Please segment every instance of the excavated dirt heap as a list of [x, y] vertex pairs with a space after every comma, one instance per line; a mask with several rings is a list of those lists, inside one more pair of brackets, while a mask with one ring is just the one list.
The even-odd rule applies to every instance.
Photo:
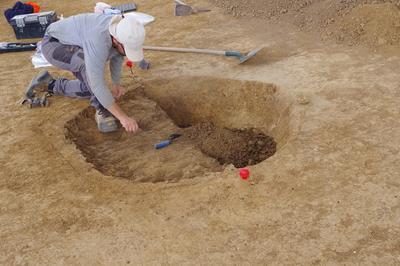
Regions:
[[209, 0], [218, 7], [224, 8], [230, 14], [236, 17], [254, 17], [271, 20], [275, 20], [295, 25], [305, 31], [317, 32], [324, 38], [333, 39], [339, 42], [343, 42], [350, 45], [363, 45], [375, 47], [385, 45], [400, 45], [399, 37], [400, 33], [399, 21], [400, 13], [399, 8], [400, 2], [393, 0], [343, 0], [339, 1], [325, 0], [320, 1], [314, 0], [274, 0], [270, 1], [248, 0]]
[[219, 164], [232, 164], [236, 167], [240, 168], [249, 165], [254, 165], [264, 160], [273, 155], [276, 151], [276, 143], [273, 139], [260, 131], [255, 129], [229, 129], [216, 127], [211, 123], [201, 123], [187, 129], [186, 134], [189, 138], [194, 140], [203, 153], [218, 160]]

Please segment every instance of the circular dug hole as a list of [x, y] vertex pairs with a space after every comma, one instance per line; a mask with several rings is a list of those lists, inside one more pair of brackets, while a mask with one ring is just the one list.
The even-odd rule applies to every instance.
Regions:
[[[90, 106], [66, 124], [66, 138], [72, 140], [85, 157], [87, 162], [92, 163], [95, 168], [105, 174], [129, 179], [138, 182], [178, 181], [185, 178], [193, 178], [211, 172], [221, 171], [230, 163], [237, 167], [256, 164], [263, 161], [274, 154], [277, 149], [286, 143], [290, 134], [291, 100], [275, 85], [258, 82], [223, 79], [208, 77], [192, 77], [188, 76], [171, 79], [161, 79], [149, 81], [142, 86], [126, 94], [120, 104], [127, 113], [137, 119], [141, 128], [140, 132], [134, 135], [126, 133], [121, 127], [117, 132], [105, 134], [98, 132], [94, 118], [94, 111]], [[172, 134], [181, 134], [170, 145], [161, 149], [154, 149], [155, 144], [167, 139]]]

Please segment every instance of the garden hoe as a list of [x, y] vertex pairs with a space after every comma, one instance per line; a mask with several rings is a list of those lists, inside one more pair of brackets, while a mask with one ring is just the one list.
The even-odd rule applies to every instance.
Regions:
[[196, 14], [202, 12], [207, 12], [211, 11], [210, 9], [196, 8], [193, 7], [188, 5], [185, 3], [179, 0], [175, 0], [175, 16], [187, 16], [192, 14]]
[[220, 55], [230, 57], [235, 57], [239, 59], [239, 64], [241, 64], [247, 61], [251, 58], [255, 56], [259, 51], [263, 49], [264, 48], [258, 48], [251, 51], [246, 54], [243, 54], [237, 51], [233, 51], [211, 50], [207, 49], [185, 48], [163, 47], [151, 46], [143, 46], [143, 49], [147, 50], [160, 51], [174, 52], [191, 53], [199, 53], [203, 54]]

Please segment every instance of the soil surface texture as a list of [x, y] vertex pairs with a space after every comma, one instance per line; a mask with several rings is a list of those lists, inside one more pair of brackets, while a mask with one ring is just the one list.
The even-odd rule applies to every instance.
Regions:
[[235, 17], [256, 18], [277, 21], [283, 21], [297, 26], [300, 30], [305, 31], [317, 32], [321, 34], [321, 38], [326, 38], [352, 45], [365, 45], [371, 47], [379, 47], [383, 45], [399, 45], [400, 28], [399, 23], [400, 13], [398, 1], [390, 0], [353, 0], [337, 1], [325, 0], [321, 1], [309, 0], [282, 0], [268, 1], [248, 0], [244, 1], [240, 0], [210, 0], [217, 5], [225, 9], [227, 13]]
[[[152, 64], [149, 70], [122, 68], [121, 84], [127, 90], [119, 102], [124, 111], [139, 122], [140, 132], [129, 135], [121, 129], [111, 134], [99, 134], [89, 101], [56, 96], [49, 98], [50, 106], [29, 109], [19, 104], [29, 82], [41, 69], [34, 69], [31, 63], [32, 52], [0, 53], [0, 265], [400, 265], [400, 119], [400, 84], [399, 5], [397, 1], [350, 0], [275, 0], [271, 1], [241, 0], [186, 0], [189, 5], [213, 11], [180, 17], [174, 17], [174, 2], [162, 0], [137, 0], [139, 11], [155, 16], [155, 21], [146, 26], [145, 45], [237, 51], [245, 54], [258, 47], [264, 47], [258, 54], [242, 65], [237, 58], [217, 55], [163, 52], [145, 50], [145, 58]], [[97, 0], [37, 0], [43, 11], [54, 10], [65, 17], [93, 11]], [[41, 40], [17, 40], [12, 28], [3, 17], [0, 21], [0, 42], [35, 41]], [[173, 133], [183, 134], [167, 147], [157, 150], [153, 145], [166, 139]], [[55, 77], [74, 79], [73, 74], [49, 66], [48, 71]], [[16, 0], [1, 0], [0, 7], [2, 11], [13, 6]], [[239, 170], [244, 164], [250, 173], [247, 180], [240, 179]], [[108, 65], [105, 69], [107, 84], [112, 85]], [[124, 0], [112, 0], [109, 4], [123, 4]]]

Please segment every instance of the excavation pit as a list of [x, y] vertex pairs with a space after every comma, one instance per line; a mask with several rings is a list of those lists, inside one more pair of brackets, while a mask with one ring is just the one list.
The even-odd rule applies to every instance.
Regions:
[[[90, 106], [66, 124], [66, 138], [73, 142], [89, 163], [104, 174], [129, 179], [135, 182], [149, 182], [176, 181], [202, 176], [210, 172], [221, 172], [229, 163], [239, 168], [260, 163], [274, 154], [281, 145], [285, 144], [289, 136], [290, 102], [274, 84], [256, 82], [221, 79], [209, 77], [183, 77], [181, 78], [149, 81], [145, 85], [133, 90], [126, 94], [120, 104], [127, 113], [137, 119], [141, 129], [136, 135], [126, 133], [121, 127], [117, 132], [105, 134], [98, 132], [94, 119], [94, 111]], [[167, 139], [174, 132], [182, 135], [165, 148], [154, 149], [155, 144]]]

